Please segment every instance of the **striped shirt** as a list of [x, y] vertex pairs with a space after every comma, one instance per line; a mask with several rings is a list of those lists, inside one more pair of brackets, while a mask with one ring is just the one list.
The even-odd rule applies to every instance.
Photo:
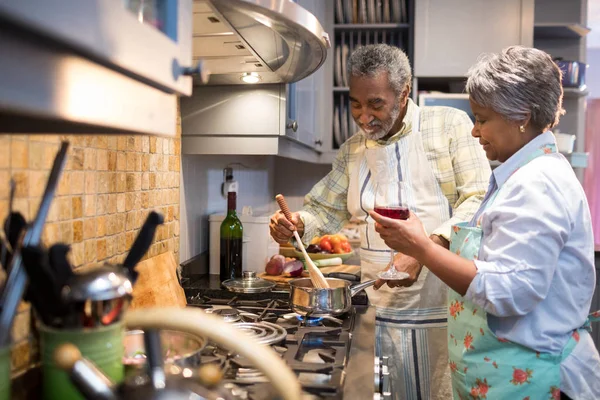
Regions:
[[[442, 191], [452, 207], [452, 217], [434, 230], [433, 234], [449, 239], [452, 225], [458, 222], [469, 221], [479, 207], [487, 188], [491, 171], [489, 162], [477, 140], [470, 135], [473, 125], [467, 114], [460, 110], [447, 107], [425, 107], [420, 109], [420, 127], [424, 150]], [[334, 160], [331, 172], [313, 187], [304, 200], [304, 206], [300, 212], [304, 225], [303, 241], [310, 241], [313, 237], [338, 232], [352, 217], [347, 208], [347, 196], [349, 181], [348, 161], [352, 154], [356, 153], [364, 140], [364, 133], [360, 130], [342, 145]], [[406, 113], [401, 130], [386, 141], [378, 142], [390, 146], [412, 131], [412, 118], [417, 106], [409, 99]]]

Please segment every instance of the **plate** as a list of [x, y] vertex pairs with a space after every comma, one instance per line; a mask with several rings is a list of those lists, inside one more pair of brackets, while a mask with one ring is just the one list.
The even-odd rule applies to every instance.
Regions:
[[333, 130], [334, 134], [334, 138], [337, 144], [338, 148], [343, 144], [343, 139], [342, 141], [341, 137], [340, 118], [339, 107], [338, 105], [335, 105], [334, 112], [334, 122], [333, 120], [334, 125]]
[[336, 86], [343, 86], [343, 82], [342, 67], [341, 45], [336, 45], [335, 52], [335, 61], [334, 59], [335, 67], [335, 76]]
[[347, 75], [347, 61], [349, 53], [349, 48], [347, 44], [343, 43], [342, 46], [341, 60], [342, 60], [341, 64], [342, 72], [343, 86], [348, 87], [349, 85], [349, 81]]
[[348, 124], [348, 109], [347, 104], [343, 96], [340, 96], [341, 107], [340, 111], [341, 117], [341, 135], [342, 139], [344, 142], [349, 138], [348, 133], [349, 129]]
[[336, 0], [336, 22], [339, 24], [343, 24], [344, 22], [344, 15], [343, 11], [342, 0]]
[[[310, 259], [314, 261], [334, 258], [337, 257], [341, 258], [343, 262], [344, 261], [351, 257], [354, 253], [352, 250], [352, 252], [346, 253], [337, 254], [317, 253], [308, 253]], [[295, 250], [296, 257], [300, 259], [304, 259], [304, 256], [302, 252], [298, 250]]]

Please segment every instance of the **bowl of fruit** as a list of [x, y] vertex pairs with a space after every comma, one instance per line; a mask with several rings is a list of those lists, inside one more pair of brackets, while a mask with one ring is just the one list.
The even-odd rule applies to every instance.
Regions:
[[[310, 245], [305, 248], [311, 260], [321, 260], [339, 257], [344, 261], [354, 254], [346, 236], [340, 233], [333, 235], [325, 235], [320, 237], [316, 237], [311, 241]], [[300, 250], [296, 249], [294, 254], [300, 259], [304, 259], [303, 253]]]

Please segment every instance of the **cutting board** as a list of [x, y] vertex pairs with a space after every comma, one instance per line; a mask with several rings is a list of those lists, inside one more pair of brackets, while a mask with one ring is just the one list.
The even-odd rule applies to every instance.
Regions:
[[[334, 272], [341, 272], [353, 274], [358, 274], [360, 271], [360, 266], [354, 265], [345, 265], [341, 264], [343, 265], [328, 267], [323, 267], [319, 268], [323, 274], [326, 274]], [[280, 286], [284, 286], [288, 284], [291, 280], [296, 278], [287, 277], [283, 276], [276, 276], [268, 275], [264, 272], [260, 273], [258, 277], [271, 281], [276, 282]], [[302, 276], [308, 277], [308, 272], [304, 271]]]
[[139, 276], [133, 287], [133, 300], [130, 308], [134, 309], [138, 308], [161, 307], [186, 307], [186, 299], [184, 291], [178, 282], [177, 273], [177, 264], [172, 252], [167, 252], [140, 262], [136, 267]]

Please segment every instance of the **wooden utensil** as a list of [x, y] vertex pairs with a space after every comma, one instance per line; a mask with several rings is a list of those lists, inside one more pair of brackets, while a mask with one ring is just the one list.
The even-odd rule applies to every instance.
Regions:
[[145, 260], [137, 264], [136, 270], [139, 274], [138, 278], [133, 287], [133, 298], [130, 309], [146, 308], [153, 307], [186, 307], [186, 299], [184, 291], [179, 284], [177, 277], [177, 265], [171, 251]]
[[[311, 281], [314, 287], [320, 289], [329, 288], [329, 284], [318, 267], [316, 267], [307, 253], [295, 227], [294, 228], [293, 233], [299, 247], [303, 254], [305, 258], [307, 267]], [[277, 202], [286, 219], [292, 223], [292, 215], [283, 196], [284, 195], [279, 194], [275, 197]]]

